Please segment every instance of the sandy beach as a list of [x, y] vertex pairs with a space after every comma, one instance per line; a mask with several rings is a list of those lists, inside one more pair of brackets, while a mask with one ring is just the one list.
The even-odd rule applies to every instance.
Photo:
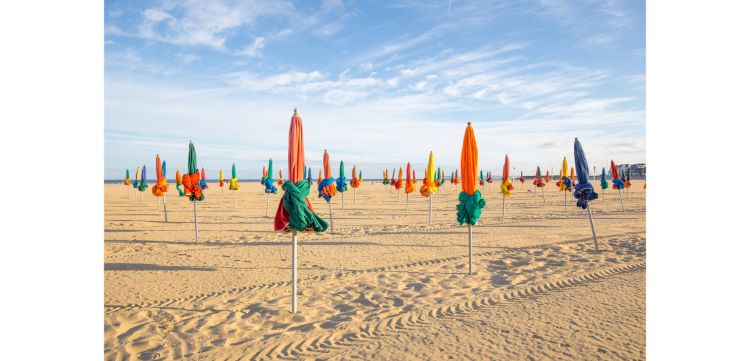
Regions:
[[[458, 225], [455, 214], [458, 190], [448, 183], [433, 198], [433, 225], [427, 227], [427, 199], [413, 192], [406, 210], [406, 195], [388, 191], [389, 187], [367, 181], [357, 191], [355, 205], [353, 189], [345, 193], [343, 211], [340, 193], [333, 199], [334, 233], [304, 233], [298, 238], [299, 313], [290, 314], [291, 247], [289, 234], [272, 231], [272, 217], [265, 217], [265, 196], [259, 183], [242, 183], [239, 191], [220, 190], [217, 183], [209, 184], [205, 201], [198, 204], [200, 242], [195, 245], [192, 203], [179, 196], [171, 183], [167, 197], [168, 224], [150, 191], [136, 197], [131, 186], [105, 184], [104, 227], [105, 306], [104, 356], [106, 360], [236, 359], [380, 359], [397, 360], [458, 359], [645, 359], [645, 316], [646, 220], [644, 181], [634, 181], [629, 193], [623, 192], [625, 212], [621, 211], [617, 190], [607, 189], [592, 207], [600, 251], [596, 254], [587, 215], [568, 194], [567, 213], [563, 207], [563, 194], [553, 184], [536, 193], [521, 192], [521, 184], [507, 201], [504, 219], [499, 182], [479, 188], [488, 204], [473, 231], [473, 275], [468, 275], [467, 227]], [[314, 194], [310, 199], [316, 213], [328, 220], [328, 205]], [[281, 194], [270, 196], [269, 216], [274, 216]]]

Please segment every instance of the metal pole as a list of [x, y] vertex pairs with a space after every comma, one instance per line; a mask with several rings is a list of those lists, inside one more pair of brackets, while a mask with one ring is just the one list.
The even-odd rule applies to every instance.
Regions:
[[594, 239], [595, 245], [595, 249], [597, 253], [598, 251], [598, 244], [593, 221], [591, 209], [591, 208], [590, 204], [588, 208], [587, 208], [593, 237]]
[[297, 313], [297, 231], [293, 229], [292, 234], [292, 313]]
[[507, 195], [503, 194], [502, 205], [502, 218], [504, 218], [505, 212], [505, 204], [506, 196]]
[[268, 217], [268, 212], [269, 202], [269, 198], [268, 200], [269, 194], [267, 193], [265, 193], [266, 198], [266, 202], [265, 217]]
[[329, 212], [330, 226], [331, 235], [333, 235], [333, 223], [332, 210], [332, 206], [329, 200], [328, 204], [329, 208]]
[[195, 233], [195, 239], [197, 245], [198, 243], [198, 232], [197, 213], [197, 208], [196, 203], [198, 202], [194, 200], [193, 202], [194, 214]]
[[356, 189], [358, 188], [354, 188], [354, 198], [353, 203], [356, 207]]
[[431, 227], [432, 215], [432, 198], [430, 194], [429, 199], [429, 212], [428, 223], [428, 227]]
[[165, 223], [168, 223], [167, 207], [166, 196], [164, 196], [163, 203], [164, 215], [165, 219]]
[[469, 257], [468, 274], [471, 275], [472, 273], [472, 238], [473, 234], [472, 229], [472, 225], [468, 223], [468, 247]]
[[621, 193], [621, 189], [618, 189], [619, 197], [621, 204], [621, 209], [623, 213], [624, 211], [624, 206], [622, 197]]
[[157, 213], [159, 211], [159, 207], [161, 202], [161, 197], [157, 197], [157, 205], [156, 209]]
[[345, 193], [341, 192], [341, 209], [344, 210], [344, 194]]
[[408, 212], [408, 199], [409, 195], [407, 192], [406, 197], [405, 212]]
[[564, 217], [567, 218], [567, 190], [564, 190]]

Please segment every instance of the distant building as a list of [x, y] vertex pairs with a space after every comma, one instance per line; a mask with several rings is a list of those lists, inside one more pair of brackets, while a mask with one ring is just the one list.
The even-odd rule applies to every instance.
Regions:
[[[630, 174], [631, 179], [645, 179], [646, 175], [646, 164], [642, 163], [635, 164], [621, 164], [617, 166], [618, 172], [621, 178], [626, 176], [629, 168]], [[612, 175], [610, 170], [607, 175], [611, 179]]]

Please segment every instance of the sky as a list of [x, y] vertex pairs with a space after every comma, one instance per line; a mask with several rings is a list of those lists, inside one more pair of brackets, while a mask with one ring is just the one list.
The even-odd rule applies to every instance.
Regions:
[[217, 178], [220, 167], [227, 175], [235, 162], [239, 178], [258, 178], [269, 158], [286, 174], [288, 127], [295, 107], [303, 118], [306, 161], [317, 177], [325, 148], [330, 152], [334, 173], [343, 159], [349, 176], [354, 163], [366, 178], [379, 178], [384, 168], [405, 167], [407, 160], [422, 173], [431, 150], [437, 165], [449, 171], [459, 167], [462, 141], [467, 121], [474, 125], [479, 153], [479, 167], [500, 177], [504, 155], [508, 154], [515, 174], [531, 175], [537, 165], [557, 175], [564, 155], [572, 162], [574, 137], [580, 138], [591, 167], [597, 166], [597, 172], [612, 159], [618, 164], [645, 162], [645, 5], [643, 1], [540, 0], [536, 1], [271, 1], [261, 0], [105, 1], [104, 178], [117, 180], [145, 163], [153, 180], [155, 154], [167, 162], [167, 177], [172, 180], [175, 169], [186, 170], [189, 140], [195, 143], [199, 167], [205, 167], [208, 178]]

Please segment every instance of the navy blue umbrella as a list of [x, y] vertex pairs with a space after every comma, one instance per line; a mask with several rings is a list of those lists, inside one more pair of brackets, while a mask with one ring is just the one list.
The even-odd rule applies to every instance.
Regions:
[[598, 194], [594, 192], [593, 185], [588, 180], [589, 170], [587, 161], [582, 147], [577, 138], [575, 138], [574, 145], [574, 154], [576, 171], [579, 175], [579, 183], [575, 185], [574, 197], [578, 199], [577, 206], [582, 208], [588, 210], [588, 214], [595, 244], [595, 248], [598, 253], [598, 245], [591, 210], [588, 203], [598, 198]]

